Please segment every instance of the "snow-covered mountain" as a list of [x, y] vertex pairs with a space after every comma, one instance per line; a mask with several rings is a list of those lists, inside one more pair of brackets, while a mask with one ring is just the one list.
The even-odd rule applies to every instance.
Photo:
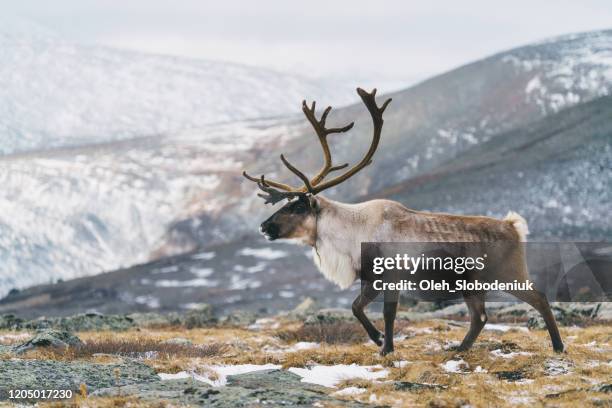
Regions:
[[66, 41], [44, 29], [23, 20], [0, 18], [0, 154], [128, 139], [135, 137], [174, 133], [188, 129], [197, 129], [207, 124], [282, 115], [299, 111], [304, 96], [321, 98], [341, 105], [353, 102], [356, 98], [347, 83], [311, 79], [265, 69], [223, 62], [198, 60], [125, 51], [105, 47], [80, 45]]
[[[90, 146], [57, 149], [50, 151], [0, 157], [0, 249], [0, 293], [4, 294], [12, 288], [99, 273], [149, 260], [152, 251], [161, 245], [160, 239], [166, 234], [168, 227], [177, 219], [188, 218], [195, 214], [205, 214], [214, 219], [228, 203], [238, 204], [240, 197], [218, 196], [215, 192], [220, 184], [234, 182], [244, 162], [253, 160], [253, 151], [270, 146], [294, 132], [287, 124], [276, 125], [273, 119], [204, 127], [197, 132], [168, 137], [155, 136]], [[211, 228], [209, 238], [215, 237], [219, 240], [234, 236], [235, 231], [225, 232]], [[186, 244], [172, 252], [186, 251], [194, 244]], [[203, 221], [193, 218], [194, 227]]]
[[[265, 110], [279, 99], [279, 109], [298, 108], [302, 98], [340, 106], [344, 89], [311, 87], [307, 82], [283, 89], [288, 82], [262, 94], [266, 84], [247, 77], [258, 85], [238, 87], [233, 94], [204, 92], [211, 84], [198, 88], [206, 63], [69, 45], [77, 54], [42, 85], [20, 84], [19, 103], [0, 99], [0, 127], [10, 141], [9, 152], [44, 146], [99, 142], [104, 144], [40, 151], [0, 158], [0, 263], [0, 295], [12, 288], [93, 274], [214, 243], [231, 241], [251, 232], [271, 208], [265, 208], [255, 195], [254, 186], [239, 175], [242, 168], [295, 182], [278, 162], [280, 151], [306, 171], [315, 171], [321, 161], [320, 147], [302, 115], [210, 125], [206, 123], [279, 113]], [[373, 164], [348, 183], [328, 192], [330, 196], [347, 201], [366, 195], [383, 195], [398, 198], [411, 207], [501, 215], [511, 208], [530, 219], [545, 212], [564, 215], [567, 228], [555, 230], [573, 236], [611, 237], [609, 224], [600, 225], [597, 231], [582, 228], [588, 220], [603, 216], [607, 172], [595, 171], [607, 163], [603, 158], [611, 147], [609, 128], [603, 125], [612, 87], [612, 32], [607, 31], [564, 37], [504, 52], [449, 72], [397, 93], [385, 114], [385, 132]], [[534, 182], [498, 201], [493, 187], [485, 200], [478, 201], [475, 189], [470, 199], [451, 186], [436, 190], [436, 185], [446, 186], [439, 177], [428, 191], [411, 195], [412, 182], [427, 184], [428, 177], [454, 164], [483, 162], [490, 145], [492, 154], [516, 154], [499, 169], [514, 169], [519, 163], [526, 163]], [[363, 105], [359, 104], [331, 111], [329, 125], [357, 121], [351, 133], [335, 137], [332, 143], [338, 163], [355, 162], [369, 143], [371, 123]], [[553, 140], [575, 140], [581, 133], [554, 128], [569, 111], [568, 122], [589, 133], [579, 154], [571, 156], [571, 168], [564, 171], [560, 141], [540, 155], [550, 166], [531, 157], [523, 162], [521, 148], [503, 141], [516, 137], [525, 147], [544, 139], [548, 131], [562, 134]], [[74, 80], [73, 93], [86, 92], [82, 100], [63, 101], [66, 68], [73, 73], [81, 65], [92, 74], [89, 81]], [[74, 114], [73, 131], [62, 133], [63, 125], [43, 126], [54, 117], [53, 104], [61, 105]], [[200, 119], [199, 115], [216, 110], [221, 100], [243, 106], [243, 116]], [[13, 116], [29, 99], [35, 99], [39, 88], [52, 87], [59, 93], [45, 91], [39, 105], [43, 119], [32, 112]], [[474, 176], [482, 187], [512, 185], [509, 181], [516, 173], [492, 172], [505, 180]], [[167, 85], [167, 93], [151, 89], [150, 81], [141, 81], [152, 62], [160, 63], [151, 75]], [[58, 41], [27, 41], [23, 47], [56, 54]], [[548, 180], [554, 188], [554, 202], [538, 195], [537, 180]], [[569, 188], [562, 181], [573, 172], [584, 172]], [[535, 223], [533, 232], [549, 238], [544, 229], [551, 223]], [[96, 88], [96, 92], [108, 91], [102, 105], [88, 90]], [[38, 74], [13, 73], [19, 78], [42, 78], [43, 67]], [[115, 81], [123, 85], [133, 101], [111, 85]], [[105, 120], [126, 111], [125, 122]], [[593, 149], [598, 152], [596, 165], [589, 163]], [[181, 83], [184, 99], [172, 90]], [[594, 202], [592, 213], [584, 213], [578, 206], [589, 207]], [[567, 194], [577, 198], [569, 204], [562, 200]], [[141, 68], [125, 68], [129, 60]], [[457, 174], [464, 170], [459, 166], [450, 168]], [[555, 206], [556, 210], [541, 209], [543, 205]], [[176, 110], [172, 102], [185, 105]], [[171, 101], [160, 95], [175, 95]]]

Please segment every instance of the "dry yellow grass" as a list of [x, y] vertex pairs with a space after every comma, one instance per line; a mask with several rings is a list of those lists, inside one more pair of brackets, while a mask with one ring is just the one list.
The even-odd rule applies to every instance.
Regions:
[[[333, 338], [332, 344], [323, 343], [317, 348], [290, 352], [286, 349], [296, 342], [317, 340], [315, 332], [302, 329], [300, 323], [280, 321], [278, 328], [259, 331], [230, 327], [185, 330], [176, 328], [136, 330], [117, 333], [101, 332], [78, 333], [81, 339], [90, 344], [104, 344], [111, 339], [117, 344], [138, 345], [140, 351], [171, 338], [180, 337], [190, 339], [195, 346], [218, 344], [223, 346], [218, 353], [197, 356], [177, 349], [173, 355], [160, 356], [143, 360], [158, 371], [167, 373], [187, 370], [207, 374], [207, 365], [230, 364], [280, 364], [284, 367], [300, 367], [315, 364], [331, 365], [338, 364], [383, 365], [389, 372], [387, 378], [380, 381], [347, 380], [338, 387], [355, 386], [366, 389], [364, 393], [342, 398], [393, 406], [453, 407], [467, 405], [478, 407], [505, 406], [612, 406], [612, 394], [592, 391], [593, 385], [612, 383], [612, 328], [608, 325], [593, 325], [581, 328], [573, 327], [560, 328], [567, 352], [559, 354], [553, 352], [547, 332], [543, 330], [530, 331], [512, 330], [504, 332], [484, 330], [471, 351], [458, 353], [448, 347], [463, 338], [466, 330], [465, 324], [440, 320], [431, 320], [406, 325], [399, 330], [395, 353], [383, 358], [378, 355], [378, 348], [371, 342], [356, 340], [357, 333]], [[48, 404], [43, 406], [138, 407], [152, 405], [132, 398], [90, 398], [79, 397], [65, 405]], [[115, 357], [107, 355], [76, 354], [38, 351], [25, 358], [72, 358], [93, 359], [99, 362], [111, 362]], [[413, 391], [398, 391], [394, 383], [400, 381], [443, 385], [444, 389], [425, 389]], [[443, 367], [447, 361], [460, 359], [468, 363], [464, 373], [447, 372]], [[552, 363], [565, 366], [569, 373], [549, 376], [545, 368]], [[504, 372], [519, 373], [523, 380], [514, 382], [499, 378]], [[393, 363], [402, 360], [406, 362], [402, 367], [396, 367]], [[331, 336], [328, 331], [321, 336]]]

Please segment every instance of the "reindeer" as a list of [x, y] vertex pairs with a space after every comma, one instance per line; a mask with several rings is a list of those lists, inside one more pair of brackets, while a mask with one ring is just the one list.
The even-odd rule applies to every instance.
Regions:
[[[357, 164], [331, 179], [325, 179], [329, 174], [347, 168], [349, 164], [333, 165], [327, 138], [330, 134], [343, 133], [350, 130], [354, 123], [335, 128], [326, 128], [326, 120], [332, 108], [326, 108], [318, 120], [315, 113], [315, 101], [309, 107], [304, 100], [301, 109], [317, 135], [323, 151], [324, 164], [316, 175], [310, 179], [281, 154], [280, 158], [283, 164], [302, 181], [303, 186], [297, 187], [266, 179], [262, 174], [258, 179], [243, 172], [244, 177], [255, 183], [264, 192], [258, 194], [267, 203], [274, 204], [287, 199], [286, 204], [261, 224], [260, 231], [268, 240], [291, 239], [312, 247], [315, 264], [323, 275], [343, 289], [350, 287], [356, 279], [362, 278], [362, 289], [352, 305], [353, 314], [364, 327], [370, 339], [380, 347], [381, 356], [393, 352], [393, 331], [398, 302], [397, 297], [389, 301], [385, 300], [383, 308], [384, 324], [384, 335], [373, 325], [364, 312], [365, 307], [380, 294], [372, 285], [373, 271], [361, 270], [361, 242], [484, 242], [501, 241], [510, 243], [510, 249], [504, 256], [504, 260], [486, 273], [506, 279], [524, 281], [529, 278], [523, 245], [528, 233], [527, 223], [520, 215], [510, 212], [503, 220], [480, 216], [466, 216], [414, 211], [395, 201], [379, 199], [353, 204], [343, 203], [324, 198], [320, 193], [347, 180], [370, 164], [379, 144], [383, 123], [383, 114], [392, 99], [388, 99], [379, 107], [375, 101], [376, 89], [369, 93], [358, 87], [357, 92], [371, 116], [373, 124], [373, 136], [368, 151]], [[465, 350], [470, 348], [487, 322], [485, 307], [485, 293], [479, 292], [462, 293], [470, 314], [470, 327], [458, 349]], [[541, 314], [545, 322], [555, 351], [563, 352], [563, 344], [548, 302], [543, 293], [534, 290], [509, 292], [519, 299], [528, 303]]]

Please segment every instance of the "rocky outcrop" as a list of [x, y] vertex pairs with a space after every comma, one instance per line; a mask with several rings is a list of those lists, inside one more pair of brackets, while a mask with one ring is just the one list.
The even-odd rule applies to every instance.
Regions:
[[139, 384], [149, 382], [158, 381], [158, 377], [153, 369], [138, 361], [126, 359], [119, 363], [111, 364], [100, 364], [88, 362], [76, 361], [71, 362], [50, 360], [25, 360], [12, 359], [8, 360], [0, 360], [0, 398], [5, 400], [8, 396], [2, 393], [12, 389], [49, 389], [78, 391], [83, 383], [89, 392], [110, 387], [123, 387], [132, 384]]
[[329, 390], [323, 387], [302, 382], [300, 377], [287, 371], [275, 370], [269, 370], [232, 376], [228, 376], [228, 384], [224, 387], [214, 388], [204, 383], [189, 379], [157, 381], [120, 387], [116, 386], [96, 391], [94, 395], [102, 396], [133, 395], [145, 400], [157, 401], [164, 399], [179, 404], [210, 407], [249, 407], [272, 406], [313, 406], [317, 404], [335, 406], [359, 407], [364, 405], [357, 402], [340, 400], [328, 395]]
[[81, 340], [70, 332], [58, 330], [50, 329], [48, 330], [43, 330], [35, 334], [34, 337], [22, 344], [15, 347], [13, 351], [18, 354], [32, 349], [49, 347], [65, 349], [69, 347], [76, 347], [83, 344]]

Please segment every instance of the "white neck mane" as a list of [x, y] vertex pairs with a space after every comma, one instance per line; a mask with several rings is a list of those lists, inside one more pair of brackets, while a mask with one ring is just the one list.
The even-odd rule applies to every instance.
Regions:
[[361, 234], [352, 227], [359, 224], [348, 220], [355, 221], [355, 218], [360, 216], [357, 205], [343, 204], [320, 198], [321, 211], [318, 218], [316, 244], [312, 251], [315, 264], [325, 277], [343, 289], [350, 287], [357, 277], [356, 271], [360, 268], [360, 250]]

